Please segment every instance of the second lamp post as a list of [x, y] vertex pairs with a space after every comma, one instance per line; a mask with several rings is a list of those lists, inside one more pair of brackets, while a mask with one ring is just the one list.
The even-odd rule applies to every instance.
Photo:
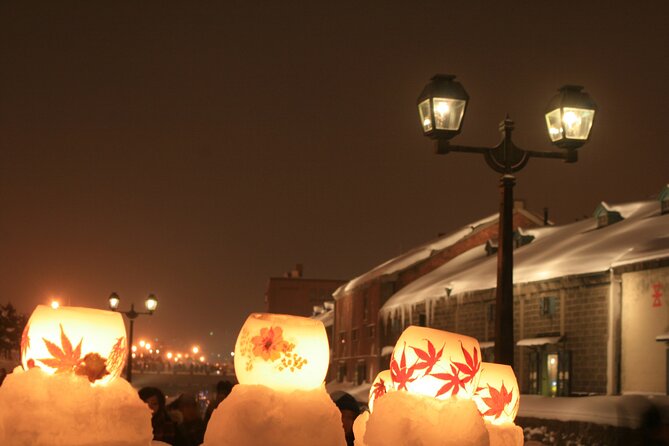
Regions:
[[417, 101], [420, 120], [424, 135], [436, 140], [437, 155], [452, 152], [481, 153], [492, 170], [501, 173], [497, 263], [497, 280], [495, 312], [495, 343], [494, 350], [495, 362], [513, 366], [514, 351], [513, 322], [513, 188], [515, 184], [514, 173], [522, 169], [531, 157], [554, 158], [570, 163], [577, 161], [577, 149], [588, 141], [597, 106], [587, 93], [583, 92], [580, 86], [567, 85], [559, 89], [559, 93], [550, 101], [545, 116], [550, 141], [562, 150], [549, 152], [526, 150], [515, 145], [511, 138], [515, 123], [507, 116], [500, 124], [501, 142], [493, 147], [452, 145], [449, 140], [460, 133], [469, 97], [463, 86], [455, 80], [455, 75], [436, 75], [424, 88]]

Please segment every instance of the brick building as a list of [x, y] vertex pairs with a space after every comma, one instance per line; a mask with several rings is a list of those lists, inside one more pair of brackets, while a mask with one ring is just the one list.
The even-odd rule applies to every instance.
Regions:
[[[669, 340], [669, 300], [666, 295], [669, 283], [669, 190], [666, 186], [657, 200], [613, 206], [602, 203], [596, 209], [593, 218], [558, 227], [544, 227], [518, 231], [516, 235], [517, 247], [514, 257], [514, 315], [515, 369], [522, 392], [549, 395], [643, 393], [668, 393], [667, 344]], [[492, 360], [496, 265], [494, 244], [488, 243], [486, 247], [478, 246], [409, 284], [386, 301], [379, 314], [380, 338], [383, 345], [393, 346], [401, 331], [408, 325], [426, 325], [475, 337], [480, 341], [484, 360]], [[389, 357], [380, 355], [386, 369]]]
[[331, 279], [313, 279], [303, 277], [303, 266], [299, 264], [282, 277], [273, 277], [269, 279], [265, 295], [265, 300], [267, 312], [282, 314], [288, 314], [308, 317], [313, 315], [315, 307], [322, 307], [325, 301], [331, 301], [333, 292], [347, 281]]
[[[379, 309], [397, 292], [413, 282], [465, 253], [475, 246], [495, 245], [498, 231], [498, 215], [493, 215], [416, 248], [375, 268], [345, 284], [334, 293], [335, 303], [334, 331], [335, 341], [332, 360], [339, 381], [370, 382], [380, 370], [387, 368], [387, 363], [383, 364], [383, 355], [388, 354], [387, 343], [387, 329], [391, 326], [395, 333], [402, 323], [391, 319], [386, 323], [380, 324]], [[522, 202], [518, 200], [514, 207], [514, 227], [532, 228], [546, 224], [546, 219], [526, 210]], [[426, 315], [416, 314], [419, 323], [427, 324]]]

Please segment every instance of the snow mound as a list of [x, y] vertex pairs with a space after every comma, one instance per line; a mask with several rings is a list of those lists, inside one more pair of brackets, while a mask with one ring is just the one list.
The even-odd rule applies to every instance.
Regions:
[[354, 422], [353, 426], [353, 430], [355, 441], [354, 446], [367, 446], [364, 441], [364, 437], [366, 430], [366, 426], [371, 412], [365, 411], [357, 417]]
[[107, 385], [92, 386], [86, 377], [69, 374], [49, 375], [37, 368], [25, 372], [18, 366], [6, 379], [0, 389], [0, 445], [5, 446], [150, 446], [152, 437], [151, 413], [128, 382], [122, 379], [116, 379]]
[[506, 425], [494, 425], [487, 422], [485, 425], [489, 435], [490, 446], [522, 446], [524, 443], [524, 436], [522, 428], [514, 424]]
[[474, 402], [470, 400], [460, 400], [456, 399], [438, 400], [434, 398], [402, 392], [391, 392], [375, 402], [374, 411], [367, 422], [364, 442], [368, 446], [490, 446], [489, 437], [483, 420]]
[[314, 446], [346, 446], [340, 412], [323, 387], [308, 391], [279, 392], [260, 385], [240, 385], [234, 386], [231, 394], [223, 401], [213, 413], [206, 432], [203, 446]]

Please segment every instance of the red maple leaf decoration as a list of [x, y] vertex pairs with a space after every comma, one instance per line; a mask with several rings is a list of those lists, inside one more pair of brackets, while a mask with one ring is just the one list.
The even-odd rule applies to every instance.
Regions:
[[374, 384], [373, 389], [373, 394], [375, 399], [377, 399], [383, 396], [386, 392], [386, 388], [384, 380], [381, 377], [378, 382]]
[[513, 392], [508, 392], [503, 383], [502, 384], [501, 388], [498, 390], [488, 384], [488, 388], [490, 393], [490, 398], [482, 398], [483, 402], [490, 408], [482, 414], [485, 416], [494, 416], [495, 418], [499, 418], [507, 405], [511, 403]]
[[107, 370], [113, 371], [117, 370], [121, 368], [126, 358], [127, 351], [126, 344], [126, 340], [125, 335], [121, 337], [117, 338], [117, 341], [113, 347], [106, 362], [106, 366]]
[[406, 365], [406, 357], [405, 355], [406, 345], [405, 343], [399, 363], [393, 358], [390, 365], [391, 378], [393, 382], [397, 384], [397, 390], [407, 390], [407, 384], [414, 381], [417, 378], [413, 378], [414, 370], [414, 366], [407, 368]]
[[473, 353], [473, 357], [465, 348], [461, 342], [461, 347], [465, 360], [466, 364], [458, 362], [453, 362], [460, 372], [466, 376], [462, 379], [462, 383], [466, 383], [470, 382], [479, 371], [481, 363], [478, 357], [478, 350], [474, 345]]
[[24, 328], [21, 339], [21, 350], [22, 352], [26, 352], [30, 347], [30, 339], [28, 335], [30, 325], [28, 322]]
[[414, 366], [414, 370], [420, 370], [425, 369], [424, 375], [428, 375], [432, 370], [432, 369], [442, 356], [445, 345], [437, 352], [434, 346], [429, 339], [427, 342], [427, 351], [411, 346], [417, 356], [418, 356], [419, 360]]
[[83, 337], [80, 341], [77, 347], [74, 350], [70, 341], [64, 331], [62, 324], [59, 324], [61, 332], [61, 347], [58, 346], [45, 338], [43, 340], [52, 358], [37, 359], [40, 362], [49, 367], [55, 368], [57, 373], [71, 371], [80, 364], [82, 360], [81, 355], [81, 348]]
[[451, 368], [451, 373], [437, 373], [430, 375], [436, 378], [446, 381], [446, 384], [443, 385], [436, 394], [435, 397], [441, 396], [452, 389], [452, 395], [457, 395], [460, 389], [464, 387], [464, 383], [459, 377], [459, 371], [452, 363]]

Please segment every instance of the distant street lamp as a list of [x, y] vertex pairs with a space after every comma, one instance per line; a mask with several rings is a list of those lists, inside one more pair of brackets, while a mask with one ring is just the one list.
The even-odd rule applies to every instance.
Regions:
[[508, 116], [500, 123], [501, 141], [496, 147], [481, 147], [453, 145], [448, 141], [460, 133], [469, 97], [463, 86], [455, 80], [455, 75], [435, 75], [424, 88], [417, 101], [420, 120], [424, 135], [436, 141], [436, 153], [442, 155], [452, 152], [481, 153], [492, 169], [501, 174], [500, 187], [501, 196], [498, 237], [496, 305], [495, 316], [495, 362], [513, 366], [514, 347], [513, 334], [513, 193], [515, 178], [512, 174], [522, 169], [532, 157], [561, 159], [569, 163], [577, 162], [577, 149], [588, 141], [597, 107], [588, 94], [582, 91], [583, 87], [570, 85], [563, 86], [550, 102], [545, 115], [549, 138], [562, 151], [534, 151], [522, 149], [514, 144], [511, 137], [515, 125]]
[[128, 356], [126, 374], [126, 378], [128, 382], [132, 382], [132, 355], [134, 324], [134, 319], [141, 315], [152, 315], [157, 308], [158, 302], [154, 294], [150, 294], [145, 301], [146, 312], [137, 312], [134, 308], [134, 303], [131, 303], [130, 310], [126, 311], [119, 310], [120, 299], [117, 293], [113, 292], [108, 299], [110, 309], [113, 311], [119, 312], [125, 316], [129, 321], [128, 352]]

